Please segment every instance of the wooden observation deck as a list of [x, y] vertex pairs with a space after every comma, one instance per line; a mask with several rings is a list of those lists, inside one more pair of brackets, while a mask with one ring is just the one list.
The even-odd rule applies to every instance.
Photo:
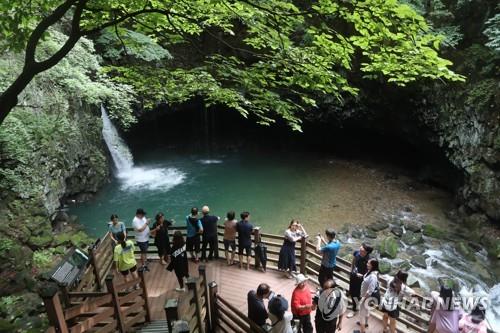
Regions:
[[[170, 327], [175, 320], [183, 320], [189, 323], [189, 332], [246, 332], [265, 333], [247, 318], [247, 293], [263, 282], [269, 284], [274, 292], [282, 295], [290, 301], [295, 284], [293, 279], [289, 279], [276, 269], [277, 260], [283, 237], [260, 232], [259, 228], [254, 229], [254, 243], [264, 243], [267, 247], [268, 260], [267, 271], [263, 272], [258, 258], [253, 258], [250, 270], [240, 269], [238, 265], [228, 266], [223, 258], [224, 254], [222, 243], [223, 229], [219, 227], [219, 259], [197, 264], [190, 261], [189, 265], [190, 275], [185, 292], [176, 292], [177, 280], [174, 273], [168, 271], [160, 264], [153, 242], [149, 248], [150, 272], [140, 272], [140, 278], [125, 284], [121, 276], [112, 276], [112, 249], [110, 237], [106, 235], [97, 246], [89, 250], [90, 264], [77, 286], [71, 287], [60, 285], [57, 290], [42, 293], [51, 326], [48, 332], [101, 332], [133, 332], [139, 330], [152, 321], [168, 321]], [[309, 288], [313, 291], [318, 287], [317, 276], [321, 257], [314, 250], [314, 245], [305, 239], [297, 243], [296, 254], [298, 267], [302, 273], [307, 275]], [[408, 310], [403, 308], [397, 325], [399, 332], [423, 333], [427, 331], [430, 311], [428, 307], [421, 308], [413, 307]], [[339, 257], [337, 262], [338, 270], [335, 274], [336, 282], [346, 290], [349, 281], [350, 263]], [[367, 332], [374, 333], [381, 333], [383, 330], [380, 311], [374, 310], [371, 315]], [[344, 318], [341, 332], [352, 332], [360, 327], [356, 325], [359, 317]], [[430, 301], [416, 294], [413, 299], [420, 303], [425, 302], [430, 305]], [[185, 227], [174, 227], [169, 231], [181, 230], [185, 236]], [[381, 281], [381, 293], [385, 292], [385, 281]], [[134, 239], [132, 230], [129, 230], [128, 238]], [[135, 284], [139, 284], [139, 289], [130, 291]], [[311, 317], [314, 321], [314, 312]], [[168, 331], [166, 325], [164, 332]]]

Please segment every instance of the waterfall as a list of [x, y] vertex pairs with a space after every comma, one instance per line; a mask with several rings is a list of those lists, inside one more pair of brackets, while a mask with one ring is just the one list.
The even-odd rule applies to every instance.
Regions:
[[177, 185], [182, 183], [186, 177], [185, 173], [171, 167], [139, 167], [134, 165], [133, 156], [129, 148], [119, 134], [115, 127], [110, 120], [104, 107], [105, 106], [101, 106], [101, 115], [103, 126], [102, 134], [113, 160], [116, 170], [116, 175], [121, 184], [123, 190], [135, 189], [148, 190], [168, 190]]
[[115, 127], [109, 118], [105, 108], [101, 104], [101, 116], [103, 124], [102, 134], [110, 153], [117, 171], [118, 175], [124, 172], [130, 171], [133, 167], [133, 157], [128, 147], [120, 136]]

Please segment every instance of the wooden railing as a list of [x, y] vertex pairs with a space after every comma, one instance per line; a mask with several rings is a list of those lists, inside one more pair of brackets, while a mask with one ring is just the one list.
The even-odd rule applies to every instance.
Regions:
[[[197, 331], [201, 333], [210, 328], [212, 314], [211, 305], [220, 316], [217, 322], [229, 329], [230, 325], [224, 321], [232, 321], [245, 331], [257, 329], [248, 323], [245, 316], [218, 295], [214, 304], [207, 301], [208, 290], [205, 272], [200, 270], [200, 278], [192, 278], [188, 280], [186, 297], [178, 300], [170, 300], [165, 309], [167, 313], [181, 310], [182, 315], [176, 318], [180, 320], [184, 318], [188, 320], [192, 332]], [[89, 297], [92, 292], [100, 296], [105, 295], [94, 292], [109, 289], [106, 278], [112, 267], [113, 248], [111, 238], [107, 234], [98, 245], [89, 251], [90, 263], [76, 289], [72, 293], [63, 287], [59, 290], [65, 304], [68, 303], [68, 295], [84, 295]], [[410, 309], [402, 308], [398, 326], [403, 330], [408, 328], [420, 333], [426, 332], [430, 316], [430, 300], [416, 294], [414, 298], [420, 305], [425, 304], [429, 306], [415, 306]], [[321, 255], [317, 253], [315, 244], [304, 239], [296, 243], [296, 254], [297, 266], [300, 272], [309, 276], [310, 280], [317, 283], [317, 278], [321, 262]], [[275, 235], [261, 232], [260, 227], [255, 227], [253, 233], [253, 244], [263, 243], [267, 248], [267, 268], [276, 269], [280, 250], [283, 244], [283, 236]], [[350, 269], [351, 263], [342, 258], [337, 257], [337, 269], [334, 273], [338, 284], [344, 289], [348, 289]], [[218, 226], [219, 257], [222, 257], [224, 252], [223, 243], [223, 226]], [[185, 237], [187, 231], [185, 226], [173, 226], [168, 228], [170, 236], [179, 229]], [[252, 254], [255, 260], [255, 269], [263, 269], [258, 256]], [[151, 239], [148, 253], [156, 254], [157, 250]], [[128, 239], [134, 239], [134, 233], [132, 228], [127, 228], [127, 235]], [[387, 281], [381, 279], [381, 292], [385, 293]], [[56, 309], [47, 308], [49, 312], [57, 313]], [[147, 309], [147, 296], [144, 301], [144, 305]], [[92, 310], [86, 310], [87, 318]], [[76, 322], [72, 318], [68, 318], [70, 322]], [[139, 248], [135, 253], [139, 256]], [[171, 314], [170, 319], [177, 316]], [[98, 319], [105, 315], [101, 314]]]
[[166, 300], [165, 311], [169, 332], [172, 332], [173, 323], [176, 321], [183, 321], [187, 322], [190, 333], [203, 333], [211, 331], [210, 324], [210, 309], [209, 305], [207, 284], [205, 266], [200, 265], [198, 269], [199, 273], [199, 277], [189, 277], [186, 284], [188, 291], [175, 298], [170, 298]]
[[251, 320], [244, 314], [218, 294], [218, 287], [215, 281], [210, 283], [208, 287], [211, 313], [210, 314], [211, 332], [222, 332], [229, 333], [233, 332], [240, 333], [265, 333], [265, 331]]
[[101, 333], [112, 332], [133, 332], [135, 326], [142, 323], [151, 321], [147, 290], [143, 272], [139, 271], [139, 278], [116, 286], [112, 275], [106, 275], [105, 282], [107, 291], [99, 292], [75, 291], [71, 292], [50, 286], [41, 292], [46, 309], [50, 325], [48, 332], [73, 333], [82, 333], [93, 329]]

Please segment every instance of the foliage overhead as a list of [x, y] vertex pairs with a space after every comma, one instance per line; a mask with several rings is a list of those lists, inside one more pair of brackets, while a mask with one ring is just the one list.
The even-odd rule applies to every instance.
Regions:
[[[267, 124], [279, 117], [284, 119], [295, 129], [300, 129], [301, 113], [310, 109], [326, 98], [335, 97], [341, 102], [345, 94], [356, 95], [359, 88], [357, 78], [384, 80], [402, 86], [419, 79], [464, 80], [448, 68], [452, 63], [438, 56], [438, 51], [443, 38], [430, 32], [425, 20], [410, 7], [395, 0], [361, 0], [343, 1], [321, 0], [307, 3], [279, 0], [195, 0], [191, 1], [151, 0], [147, 2], [136, 0], [34, 0], [28, 3], [18, 0], [5, 0], [0, 5], [0, 10], [8, 14], [0, 26], [0, 36], [4, 41], [2, 47], [19, 50], [26, 48], [27, 60], [39, 41], [33, 33], [39, 34], [47, 20], [60, 11], [65, 11], [64, 19], [72, 21], [68, 44], [60, 49], [70, 48], [75, 38], [95, 33], [112, 26], [100, 37], [109, 36], [113, 30], [116, 38], [105, 40], [110, 57], [119, 57], [130, 50], [138, 54], [149, 54], [142, 60], [160, 60], [157, 44], [164, 50], [175, 47], [200, 54], [198, 63], [165, 63], [157, 70], [158, 65], [124, 66], [112, 72], [122, 74], [120, 80], [133, 84], [137, 90], [158, 94], [157, 98], [145, 100], [147, 106], [161, 101], [169, 103], [195, 95], [203, 95], [209, 103], [223, 103], [233, 107], [244, 115], [251, 113], [257, 116], [260, 122]], [[48, 61], [57, 61], [58, 57], [47, 57]], [[124, 52], [118, 51], [120, 43]]]
[[103, 57], [112, 61], [119, 61], [126, 57], [130, 57], [136, 61], [140, 60], [148, 62], [159, 61], [163, 59], [173, 59], [169, 52], [160, 46], [150, 37], [140, 33], [123, 28], [108, 28], [103, 30], [96, 43], [103, 48]]
[[[485, 45], [493, 49], [498, 52], [500, 52], [500, 13], [497, 13], [487, 21], [486, 22], [486, 27], [487, 27], [484, 32], [484, 33], [488, 38], [488, 43]], [[500, 5], [497, 6], [497, 11], [500, 11]]]

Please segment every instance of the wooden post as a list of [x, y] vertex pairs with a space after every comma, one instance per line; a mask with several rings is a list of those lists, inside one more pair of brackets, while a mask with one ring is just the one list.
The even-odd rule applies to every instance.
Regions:
[[172, 332], [173, 322], [177, 320], [178, 320], [178, 299], [176, 298], [167, 299], [167, 300], [164, 308], [166, 316], [168, 329], [169, 332]]
[[46, 309], [47, 315], [50, 325], [54, 327], [56, 332], [63, 333], [69, 333], [63, 310], [58, 294], [58, 288], [55, 284], [51, 284], [44, 288], [40, 291], [40, 295], [42, 298]]
[[125, 322], [122, 311], [121, 310], [121, 306], [119, 298], [116, 290], [115, 287], [113, 279], [114, 278], [112, 274], [108, 274], [110, 275], [107, 275], [105, 281], [108, 293], [110, 293], [112, 297], [112, 301], [115, 312], [115, 318], [117, 322], [117, 326], [116, 328], [119, 332], [124, 333], [126, 332], [125, 326]]
[[146, 322], [151, 322], [151, 315], [149, 303], [148, 296], [144, 274], [144, 272], [142, 269], [138, 270], [140, 278], [140, 284], [142, 291], [142, 296], [144, 300], [144, 309], [146, 313]]
[[306, 264], [307, 248], [306, 239], [307, 238], [303, 237], [301, 239], [301, 249], [300, 254], [301, 252], [300, 263], [300, 273], [307, 275]]
[[60, 294], [60, 299], [64, 305], [65, 308], [68, 308], [71, 304], [67, 283], [58, 283], [58, 285], [61, 295]]
[[101, 277], [99, 273], [99, 270], [97, 266], [97, 262], [95, 254], [95, 247], [90, 247], [89, 250], [90, 264], [92, 265], [95, 279], [97, 283], [98, 289], [100, 291], [102, 290]]
[[205, 332], [205, 330], [203, 326], [203, 322], [201, 316], [201, 307], [199, 295], [199, 291], [197, 282], [198, 278], [197, 278], [192, 277], [188, 278], [187, 283], [188, 289], [193, 291], [193, 300], [191, 300], [195, 303], [195, 307], [196, 311], [195, 313], [197, 320], [198, 332]]
[[210, 314], [210, 331], [211, 333], [215, 333], [217, 328], [218, 318], [217, 297], [218, 287], [216, 282], [212, 281], [208, 286], [209, 288]]
[[[260, 230], [260, 226], [259, 228], [258, 226], [253, 229], [254, 237], [254, 249], [260, 241], [261, 239]], [[255, 269], [259, 269], [260, 265], [260, 258], [254, 250], [255, 268]]]
[[[201, 287], [203, 288], [205, 297], [205, 303], [206, 313], [205, 322], [207, 327], [207, 331], [210, 332], [211, 331], [210, 314], [208, 290], [207, 284], [206, 273], [206, 268], [204, 265], [200, 265], [198, 269], [199, 272], [199, 276], [202, 280]], [[202, 293], [201, 291], [200, 294]]]

